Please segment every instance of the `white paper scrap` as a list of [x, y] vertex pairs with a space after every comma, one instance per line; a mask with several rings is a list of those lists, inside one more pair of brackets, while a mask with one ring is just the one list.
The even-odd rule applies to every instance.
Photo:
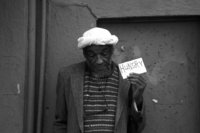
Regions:
[[151, 100], [155, 103], [158, 103], [158, 100], [157, 99], [153, 99]]
[[124, 79], [128, 78], [126, 77], [129, 76], [130, 73], [134, 73], [139, 74], [146, 73], [147, 71], [143, 61], [142, 58], [138, 58], [138, 59], [133, 60], [119, 64], [119, 68], [123, 78]]

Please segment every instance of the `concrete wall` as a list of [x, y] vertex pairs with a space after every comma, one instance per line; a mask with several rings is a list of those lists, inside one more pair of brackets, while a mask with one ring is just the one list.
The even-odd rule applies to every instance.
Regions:
[[[83, 32], [89, 28], [96, 26], [97, 20], [104, 18], [116, 18], [137, 17], [141, 17], [170, 16], [195, 15], [200, 15], [200, 1], [196, 0], [167, 0], [169, 1], [163, 0], [104, 0], [50, 0], [48, 14], [47, 43], [47, 51], [46, 74], [45, 98], [44, 125], [44, 131], [50, 133], [52, 124], [54, 118], [55, 104], [55, 91], [57, 74], [60, 68], [83, 60], [82, 52], [77, 49], [77, 38], [81, 36]], [[161, 131], [163, 129], [157, 129], [153, 128], [151, 132]], [[159, 91], [154, 93], [159, 94]], [[152, 114], [152, 119], [154, 117]]]
[[191, 1], [185, 0], [135, 0], [125, 0], [127, 1], [121, 0], [71, 0], [49, 0], [59, 6], [65, 7], [70, 6], [83, 7], [87, 4], [89, 8], [90, 7], [92, 13], [99, 18], [121, 17], [131, 17], [140, 16], [138, 17], [145, 16], [165, 16], [172, 15], [170, 16], [177, 15], [199, 15], [200, 11], [199, 7], [200, 5], [200, 1], [196, 0], [189, 0]]
[[28, 20], [27, 14], [28, 8], [26, 0], [1, 0], [0, 3], [0, 133], [23, 133], [23, 123], [24, 101], [24, 94], [25, 76], [26, 66], [27, 44], [27, 18]]
[[145, 129], [143, 133], [189, 133], [187, 132], [196, 133], [200, 132], [199, 124], [200, 120], [199, 113], [199, 104], [200, 106], [198, 83], [198, 64], [195, 62], [198, 62], [199, 28], [199, 21], [174, 21], [168, 22], [157, 22], [121, 23], [120, 22], [110, 23], [101, 22], [98, 26], [105, 27], [120, 38], [118, 43], [114, 52], [116, 61], [119, 63], [131, 60], [135, 58], [142, 57], [148, 72], [142, 76], [146, 79], [148, 83], [144, 93], [144, 97], [146, 108], [147, 121]]

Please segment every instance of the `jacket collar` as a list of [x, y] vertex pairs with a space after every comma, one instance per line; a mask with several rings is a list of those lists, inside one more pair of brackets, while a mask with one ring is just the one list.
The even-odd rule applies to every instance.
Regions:
[[74, 70], [72, 74], [71, 81], [72, 91], [74, 98], [74, 99], [76, 110], [78, 120], [81, 131], [83, 132], [83, 88], [85, 67], [85, 62], [82, 62], [78, 64], [74, 67]]
[[[78, 120], [81, 131], [83, 132], [83, 89], [84, 79], [84, 75], [86, 64], [86, 62], [82, 62], [78, 64], [73, 68], [74, 70], [72, 74], [71, 84], [72, 88], [72, 90], [74, 98], [75, 105], [77, 113]], [[126, 79], [125, 81], [122, 77], [120, 73], [119, 76], [119, 88], [118, 92], [117, 107], [115, 121], [115, 127], [116, 127], [120, 117], [123, 110], [124, 104], [125, 106], [125, 101], [127, 101], [127, 100], [129, 89], [130, 84], [129, 84]]]

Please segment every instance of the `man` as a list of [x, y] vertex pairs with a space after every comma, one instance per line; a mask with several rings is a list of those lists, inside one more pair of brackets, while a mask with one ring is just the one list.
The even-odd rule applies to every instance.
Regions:
[[112, 61], [112, 55], [114, 50], [113, 46], [118, 43], [118, 38], [105, 29], [96, 27], [89, 30], [84, 33], [83, 36], [78, 39], [78, 48], [83, 50], [83, 54], [86, 60], [86, 61], [66, 67], [59, 72], [57, 84], [57, 96], [55, 120], [53, 127], [54, 133], [127, 133], [127, 132], [134, 133], [138, 133], [142, 131], [145, 124], [144, 105], [142, 96], [146, 86], [146, 80], [140, 75], [131, 73], [127, 79], [122, 79], [118, 66]]

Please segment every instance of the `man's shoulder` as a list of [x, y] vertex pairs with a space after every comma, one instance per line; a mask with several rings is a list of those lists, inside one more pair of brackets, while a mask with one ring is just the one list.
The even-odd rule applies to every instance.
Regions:
[[83, 61], [78, 63], [72, 64], [71, 65], [61, 68], [59, 73], [65, 74], [69, 74], [73, 73], [77, 70], [84, 70], [85, 68], [85, 61]]

